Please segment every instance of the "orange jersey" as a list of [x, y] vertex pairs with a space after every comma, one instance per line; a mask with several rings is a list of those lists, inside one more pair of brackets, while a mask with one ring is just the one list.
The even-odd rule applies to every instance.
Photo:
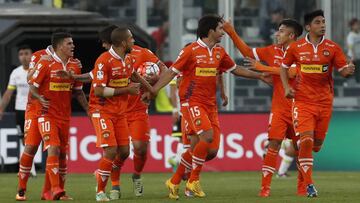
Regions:
[[[134, 45], [130, 54], [133, 56], [133, 65], [135, 72], [139, 66], [145, 62], [151, 62], [156, 63], [159, 61], [158, 57], [153, 54], [149, 49], [144, 48]], [[137, 95], [129, 95], [128, 106], [127, 112], [130, 113], [130, 112], [139, 111], [146, 111], [148, 107], [148, 106], [141, 101], [141, 94]]]
[[124, 116], [127, 109], [128, 101], [128, 94], [124, 94], [115, 96], [108, 98], [95, 96], [94, 91], [94, 87], [107, 87], [118, 88], [127, 87], [129, 83], [130, 78], [133, 71], [133, 59], [131, 55], [127, 54], [124, 60], [119, 57], [112, 48], [108, 51], [107, 51], [100, 55], [96, 61], [95, 66], [91, 73], [93, 76], [92, 85], [90, 93], [89, 104], [89, 108], [90, 112], [99, 112], [111, 114], [113, 115], [116, 114]]
[[[253, 54], [256, 60], [265, 62], [268, 66], [276, 67], [280, 68], [282, 61], [284, 53], [283, 48], [282, 46], [275, 45], [271, 45], [266, 47], [260, 48], [254, 48], [253, 50]], [[279, 75], [272, 75], [273, 83], [273, 88], [272, 107], [271, 112], [277, 111], [281, 111], [290, 113], [291, 111], [292, 104], [291, 100], [284, 97], [284, 90], [281, 79]], [[292, 84], [293, 80], [291, 79], [288, 83]]]
[[337, 44], [330, 40], [323, 38], [317, 46], [313, 45], [308, 39], [308, 34], [306, 37], [291, 44], [284, 54], [283, 65], [284, 67], [288, 67], [293, 64], [296, 64], [297, 74], [295, 84], [295, 100], [318, 105], [331, 105], [333, 98], [333, 83], [332, 72], [334, 67], [340, 71], [343, 67], [347, 66], [346, 58], [340, 47]]
[[[51, 46], [49, 46], [45, 49], [39, 50], [32, 54], [31, 61], [29, 65], [29, 70], [32, 70], [35, 66], [40, 60], [43, 55], [50, 55], [52, 54], [49, 47]], [[34, 103], [36, 101], [32, 100], [32, 95], [30, 91], [28, 95], [28, 100], [26, 110], [26, 115], [29, 119], [30, 118], [36, 117], [36, 109]]]
[[216, 45], [210, 50], [206, 44], [200, 39], [198, 41], [194, 42], [183, 49], [175, 62], [172, 66], [172, 70], [179, 74], [181, 71], [183, 76], [179, 88], [180, 103], [196, 102], [212, 106], [216, 106], [216, 88], [217, 74], [228, 71], [234, 70], [236, 66], [234, 62], [226, 52], [223, 47]]
[[78, 62], [73, 59], [69, 59], [67, 63], [63, 64], [59, 57], [55, 53], [52, 58], [55, 60], [51, 61], [43, 60], [37, 63], [35, 72], [30, 82], [33, 85], [38, 88], [39, 94], [44, 96], [44, 98], [48, 100], [50, 104], [48, 109], [43, 109], [39, 101], [37, 99], [35, 105], [37, 116], [47, 116], [50, 118], [61, 120], [70, 120], [71, 110], [72, 89], [82, 89], [82, 83], [69, 79], [62, 79], [56, 75], [56, 71], [61, 70], [73, 71], [76, 74], [81, 74], [81, 69], [78, 65]]

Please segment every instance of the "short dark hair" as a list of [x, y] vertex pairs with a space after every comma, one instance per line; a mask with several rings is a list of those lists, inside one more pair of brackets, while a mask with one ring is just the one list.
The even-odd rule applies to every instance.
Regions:
[[279, 14], [283, 16], [284, 18], [286, 15], [286, 11], [282, 8], [277, 8], [273, 10], [272, 10], [270, 14]]
[[217, 26], [219, 22], [222, 22], [223, 18], [219, 16], [214, 14], [209, 14], [211, 15], [206, 15], [201, 18], [198, 23], [197, 33], [197, 37], [201, 39], [201, 38], [205, 38], [208, 37], [208, 34], [211, 29], [215, 31]]
[[316, 10], [312, 12], [308, 13], [304, 15], [304, 24], [307, 25], [311, 24], [312, 20], [317, 17], [320, 16], [324, 17], [324, 11], [320, 9], [318, 10]]
[[55, 32], [52, 34], [51, 41], [51, 42], [53, 49], [57, 49], [58, 45], [63, 42], [64, 39], [66, 38], [70, 38], [73, 36], [70, 33], [66, 32]]
[[103, 42], [107, 43], [112, 44], [111, 38], [111, 34], [114, 29], [118, 28], [118, 26], [114, 25], [110, 25], [106, 27], [99, 31], [98, 36], [99, 34], [99, 39], [102, 43]]
[[27, 44], [21, 44], [20, 46], [19, 44], [18, 51], [19, 52], [21, 50], [28, 50], [32, 51], [31, 47]]
[[279, 27], [282, 25], [286, 25], [284, 26], [289, 27], [293, 29], [296, 36], [297, 37], [301, 36], [303, 32], [303, 28], [302, 25], [295, 20], [293, 19], [285, 19], [280, 22]]
[[129, 29], [127, 28], [129, 27], [123, 26], [122, 27], [118, 27], [113, 30], [111, 34], [111, 39], [112, 45], [114, 45], [116, 47], [120, 46], [123, 41], [127, 40], [127, 33]]
[[359, 19], [355, 18], [352, 18], [349, 22], [349, 26], [352, 27], [355, 23], [359, 22]]

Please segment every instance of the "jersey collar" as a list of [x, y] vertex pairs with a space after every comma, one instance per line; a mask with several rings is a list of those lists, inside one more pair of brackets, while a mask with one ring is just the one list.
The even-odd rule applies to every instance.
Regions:
[[325, 39], [325, 36], [323, 36], [320, 42], [321, 43], [319, 43], [316, 45], [314, 45], [314, 44], [310, 42], [309, 37], [309, 33], [307, 33], [305, 37], [306, 42], [312, 45], [314, 50], [314, 53], [317, 53], [318, 46], [322, 44]]
[[63, 67], [64, 70], [66, 70], [66, 66], [68, 63], [70, 59], [69, 57], [68, 61], [64, 64], [58, 55], [54, 52], [52, 55], [52, 56], [56, 62], [61, 63]]
[[45, 51], [47, 54], [52, 56], [53, 54], [54, 53], [50, 50], [53, 50], [52, 45], [51, 45], [47, 46], [47, 47]]
[[[111, 48], [109, 49], [109, 53], [116, 59], [120, 60], [125, 67], [125, 62], [124, 61], [115, 51], [111, 45]], [[126, 54], [125, 57], [126, 59]]]
[[208, 50], [210, 58], [212, 55], [212, 51], [215, 46], [216, 48], [216, 46], [215, 44], [211, 50], [206, 43], [199, 38], [197, 41], [198, 44], [202, 47], [206, 48]]

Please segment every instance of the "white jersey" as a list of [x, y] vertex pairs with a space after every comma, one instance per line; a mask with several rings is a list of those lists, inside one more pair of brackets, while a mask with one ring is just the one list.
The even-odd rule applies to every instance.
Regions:
[[27, 75], [28, 71], [24, 69], [22, 65], [14, 69], [10, 75], [10, 77], [8, 85], [8, 89], [15, 90], [17, 91], [15, 105], [15, 110], [19, 110], [24, 111], [26, 110], [27, 100], [28, 100], [29, 86], [27, 82]]

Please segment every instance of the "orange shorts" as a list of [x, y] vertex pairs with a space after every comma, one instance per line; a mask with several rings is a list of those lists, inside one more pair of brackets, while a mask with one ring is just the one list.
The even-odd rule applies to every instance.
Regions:
[[187, 123], [183, 123], [187, 126], [186, 135], [199, 135], [203, 132], [212, 129], [213, 131], [213, 141], [210, 146], [211, 149], [218, 149], [220, 142], [220, 128], [219, 124], [217, 108], [215, 107], [208, 107], [202, 104], [196, 103], [183, 103], [181, 106], [181, 110], [183, 117]]
[[132, 112], [127, 114], [127, 119], [129, 131], [130, 131], [131, 139], [137, 141], [143, 141], [147, 142], [150, 140], [150, 136], [149, 131], [150, 131], [149, 122], [149, 117], [147, 113], [145, 112], [140, 111], [136, 112]]
[[127, 117], [122, 117], [114, 116], [106, 114], [102, 114], [98, 112], [94, 113], [92, 113], [92, 117], [91, 118], [93, 126], [94, 126], [97, 137], [97, 141], [96, 146], [101, 148], [105, 147], [116, 146], [122, 146], [129, 145], [129, 135], [128, 124], [126, 118]]
[[42, 137], [39, 131], [38, 124], [38, 118], [33, 116], [34, 117], [25, 117], [24, 130], [24, 139], [25, 145], [38, 146], [39, 146], [42, 140]]
[[314, 132], [314, 139], [324, 140], [326, 136], [332, 113], [332, 106], [324, 106], [314, 105], [302, 102], [293, 102], [293, 109], [292, 116], [296, 134], [300, 135], [305, 132], [309, 131]]
[[43, 140], [44, 144], [44, 150], [48, 149], [51, 146], [58, 146], [62, 149], [66, 149], [68, 147], [69, 141], [69, 132], [70, 122], [65, 120], [60, 120], [51, 118], [44, 116], [42, 116], [38, 118], [38, 128]]
[[280, 140], [284, 140], [282, 139], [288, 138], [296, 141], [299, 138], [295, 134], [294, 128], [292, 120], [291, 110], [290, 109], [288, 113], [284, 112], [279, 112], [277, 111], [270, 113], [269, 122], [268, 135], [269, 139]]

